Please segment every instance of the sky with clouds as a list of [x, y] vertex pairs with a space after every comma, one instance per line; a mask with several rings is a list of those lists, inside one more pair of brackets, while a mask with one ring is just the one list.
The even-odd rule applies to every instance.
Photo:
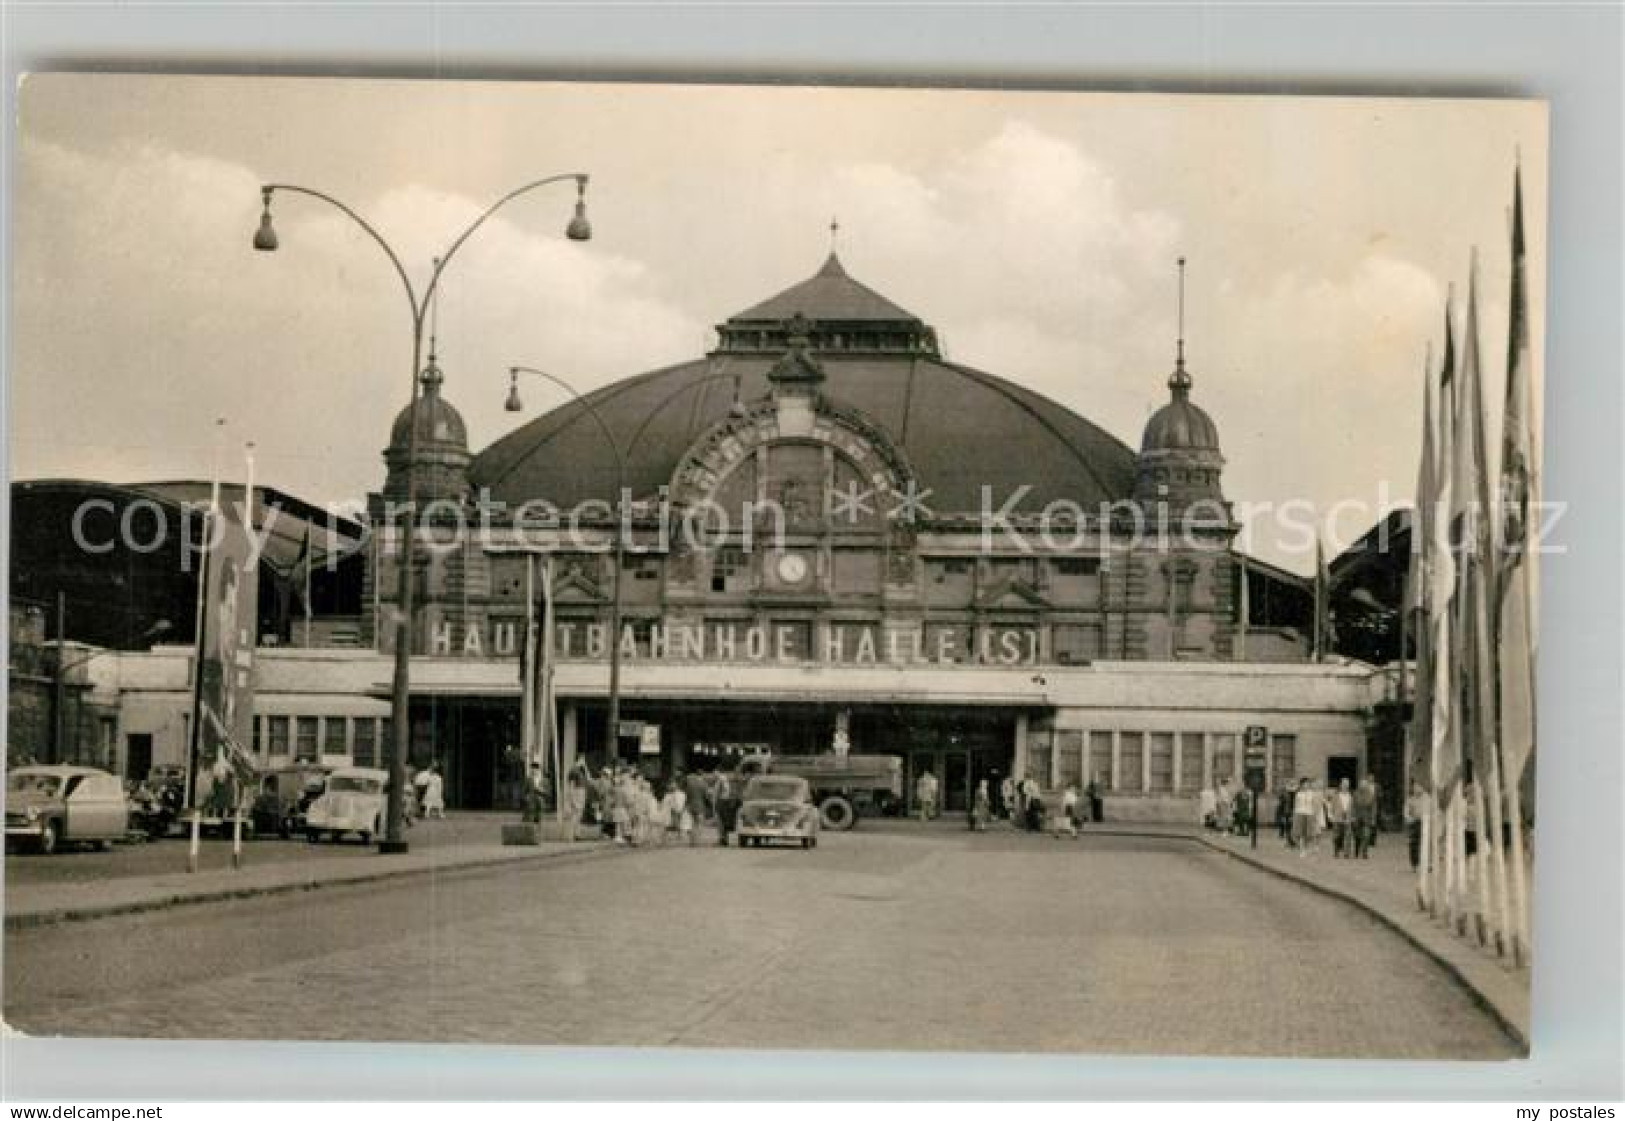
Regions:
[[[950, 357], [1046, 393], [1136, 446], [1146, 417], [1165, 400], [1175, 332], [1175, 258], [1189, 258], [1186, 335], [1195, 399], [1215, 417], [1227, 459], [1225, 491], [1237, 503], [1366, 501], [1328, 528], [1335, 545], [1367, 528], [1380, 498], [1408, 500], [1415, 483], [1423, 360], [1440, 336], [1447, 289], [1464, 297], [1472, 249], [1478, 248], [1486, 385], [1494, 424], [1503, 379], [1511, 175], [1522, 158], [1538, 375], [1545, 271], [1545, 113], [1537, 103], [610, 84], [535, 84], [45, 75], [23, 85], [13, 207], [13, 341], [7, 404], [12, 478], [71, 476], [121, 481], [242, 474], [241, 445], [253, 441], [259, 480], [319, 503], [353, 500], [380, 486], [389, 421], [407, 399], [411, 332], [401, 285], [376, 247], [334, 210], [289, 195], [277, 198], [278, 254], [252, 251], [262, 181], [296, 183], [332, 193], [369, 218], [421, 279], [434, 256], [487, 204], [522, 182], [561, 172], [590, 172], [591, 243], [564, 241], [574, 189], [550, 187], [506, 207], [468, 243], [447, 273], [439, 313], [446, 395], [465, 416], [476, 451], [525, 420], [501, 411], [509, 364], [539, 365], [587, 389], [709, 350], [715, 323], [815, 272], [829, 248], [832, 215], [847, 271], [937, 327]], [[1272, 521], [1255, 523], [1247, 548], [1303, 573], [1313, 564]], [[548, 404], [541, 383], [526, 387], [532, 408]]]

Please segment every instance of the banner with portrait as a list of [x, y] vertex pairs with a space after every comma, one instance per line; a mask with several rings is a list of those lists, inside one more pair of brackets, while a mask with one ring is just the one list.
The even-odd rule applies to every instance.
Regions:
[[194, 805], [214, 815], [227, 816], [252, 795], [255, 773], [252, 751], [254, 676], [258, 599], [257, 549], [240, 510], [224, 504], [207, 518], [205, 536], [208, 552], [200, 594], [197, 697]]

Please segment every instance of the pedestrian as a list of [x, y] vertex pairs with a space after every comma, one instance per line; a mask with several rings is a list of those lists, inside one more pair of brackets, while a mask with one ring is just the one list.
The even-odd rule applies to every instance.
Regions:
[[699, 772], [690, 772], [684, 781], [685, 805], [685, 812], [691, 824], [688, 839], [691, 844], [697, 844], [699, 839], [699, 828], [702, 823], [710, 820], [712, 815], [709, 801], [710, 791], [708, 778]]
[[1327, 818], [1333, 833], [1334, 858], [1353, 858], [1352, 827], [1352, 801], [1347, 778], [1340, 780], [1337, 789], [1329, 795], [1327, 809]]
[[1017, 797], [1017, 788], [1013, 776], [1006, 775], [1001, 781], [999, 790], [998, 813], [1001, 819], [1010, 819], [1015, 809]]
[[1106, 788], [1101, 776], [1097, 771], [1086, 788], [1086, 794], [1090, 807], [1090, 817], [1093, 822], [1099, 823], [1104, 821], [1104, 793]]
[[1418, 870], [1421, 862], [1421, 847], [1424, 819], [1427, 813], [1429, 795], [1417, 780], [1413, 780], [1410, 785], [1410, 790], [1404, 809], [1410, 868], [1414, 871]]
[[1045, 804], [1035, 781], [1029, 778], [1023, 782], [1025, 807], [1025, 825], [1030, 832], [1039, 833], [1043, 831], [1045, 811]]
[[1301, 857], [1307, 857], [1312, 851], [1315, 841], [1315, 819], [1319, 811], [1315, 792], [1308, 779], [1300, 778], [1294, 797], [1291, 838]]
[[1064, 790], [1061, 801], [1061, 820], [1063, 828], [1074, 838], [1078, 837], [1079, 829], [1079, 795], [1075, 784], [1069, 783]]
[[426, 765], [419, 768], [415, 774], [412, 784], [413, 792], [413, 813], [417, 816], [422, 816], [425, 792], [429, 781], [429, 767]]
[[938, 789], [937, 779], [930, 769], [926, 769], [917, 779], [915, 792], [916, 798], [916, 808], [921, 821], [929, 821], [936, 816], [936, 801]]
[[1355, 856], [1362, 859], [1369, 859], [1369, 853], [1374, 844], [1377, 829], [1378, 789], [1372, 776], [1368, 773], [1360, 782], [1353, 795], [1353, 820]]
[[978, 781], [973, 797], [971, 811], [969, 817], [969, 826], [971, 831], [984, 831], [991, 812], [991, 798], [988, 779], [984, 778]]
[[1211, 831], [1217, 828], [1217, 793], [1213, 787], [1207, 786], [1200, 791], [1199, 798], [1199, 806], [1200, 822], [1205, 829]]
[[1216, 819], [1215, 828], [1222, 833], [1231, 832], [1234, 801], [1234, 795], [1229, 779], [1225, 778], [1219, 783], [1216, 793]]
[[712, 794], [717, 816], [718, 840], [719, 846], [727, 846], [729, 834], [734, 831], [735, 820], [740, 804], [735, 795], [727, 775], [716, 771]]
[[610, 792], [611, 833], [616, 844], [635, 844], [635, 837], [632, 827], [633, 821], [632, 804], [634, 795], [629, 778], [623, 773], [611, 777]]
[[1294, 812], [1294, 790], [1290, 781], [1285, 781], [1277, 793], [1275, 819], [1278, 835], [1288, 848], [1294, 847], [1292, 824]]
[[423, 788], [422, 799], [422, 815], [425, 820], [432, 817], [445, 818], [444, 781], [439, 771], [437, 763], [432, 763], [427, 770], [427, 780]]
[[1232, 816], [1232, 834], [1239, 836], [1247, 836], [1251, 830], [1254, 810], [1254, 795], [1250, 788], [1243, 786], [1236, 791]]
[[653, 786], [645, 780], [641, 790], [647, 827], [647, 840], [658, 847], [664, 845], [667, 834], [674, 824], [671, 812], [671, 804], [664, 791], [657, 792]]

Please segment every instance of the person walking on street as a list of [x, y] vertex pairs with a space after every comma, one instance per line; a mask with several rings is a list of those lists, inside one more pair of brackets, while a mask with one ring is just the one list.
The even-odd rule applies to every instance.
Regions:
[[1089, 802], [1091, 822], [1100, 823], [1104, 821], [1104, 799], [1105, 785], [1098, 771], [1091, 779], [1085, 793]]
[[426, 790], [429, 780], [429, 766], [423, 766], [417, 771], [413, 779], [413, 809], [416, 816], [422, 816]]
[[1201, 826], [1205, 829], [1211, 831], [1217, 828], [1217, 794], [1211, 786], [1202, 787], [1199, 796], [1199, 810]]
[[1348, 779], [1341, 779], [1336, 790], [1332, 792], [1328, 800], [1327, 813], [1328, 820], [1333, 832], [1334, 858], [1352, 858], [1354, 854], [1352, 840], [1352, 799], [1348, 786]]
[[969, 827], [971, 831], [984, 831], [991, 812], [991, 799], [988, 780], [984, 778], [978, 781], [973, 797], [971, 811], [969, 817]]
[[1315, 844], [1315, 820], [1319, 812], [1316, 793], [1307, 779], [1300, 779], [1294, 797], [1291, 836], [1301, 858], [1309, 856]]
[[1377, 828], [1378, 790], [1372, 775], [1367, 774], [1360, 782], [1353, 796], [1354, 856], [1368, 860], [1370, 850], [1374, 845]]
[[1006, 775], [1000, 783], [1000, 792], [998, 806], [998, 815], [1003, 819], [1011, 819], [1015, 811], [1017, 796], [1017, 787], [1013, 776]]
[[439, 772], [437, 763], [432, 763], [427, 772], [427, 780], [423, 788], [423, 816], [425, 820], [434, 817], [445, 819], [444, 781]]
[[1290, 782], [1284, 782], [1277, 794], [1275, 814], [1275, 821], [1278, 835], [1288, 848], [1293, 847], [1294, 843], [1292, 831], [1295, 792]]
[[690, 844], [698, 844], [700, 825], [711, 819], [710, 792], [708, 780], [698, 772], [691, 772], [685, 780], [686, 812], [692, 824], [687, 838]]
[[1063, 792], [1061, 803], [1060, 824], [1073, 838], [1077, 837], [1079, 833], [1079, 796], [1075, 784], [1068, 784]]
[[927, 769], [917, 778], [915, 791], [916, 799], [916, 807], [922, 822], [932, 820], [936, 815], [936, 801], [938, 790], [937, 779], [931, 770]]
[[716, 810], [718, 825], [718, 844], [725, 847], [728, 843], [728, 836], [734, 830], [735, 820], [740, 804], [725, 773], [717, 772], [713, 789], [713, 800]]

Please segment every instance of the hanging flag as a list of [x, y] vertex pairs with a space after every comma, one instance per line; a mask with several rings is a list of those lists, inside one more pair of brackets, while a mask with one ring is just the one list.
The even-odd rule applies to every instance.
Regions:
[[1531, 514], [1537, 483], [1530, 347], [1525, 276], [1525, 249], [1520, 172], [1515, 174], [1512, 234], [1512, 261], [1506, 391], [1503, 424], [1500, 500], [1497, 651], [1499, 658], [1499, 713], [1506, 786], [1517, 786], [1535, 751], [1535, 633], [1533, 622], [1535, 579]]
[[1431, 779], [1441, 809], [1446, 804], [1460, 771], [1455, 665], [1458, 657], [1453, 643], [1456, 566], [1450, 538], [1450, 520], [1454, 504], [1455, 382], [1456, 362], [1451, 302], [1447, 297], [1444, 320], [1444, 341], [1439, 380], [1435, 457], [1433, 463], [1434, 498], [1428, 519], [1429, 586], [1427, 592], [1432, 670], [1431, 698], [1432, 720], [1430, 739], [1432, 755]]
[[1496, 551], [1491, 546], [1491, 494], [1484, 415], [1477, 304], [1477, 271], [1475, 254], [1469, 288], [1458, 400], [1455, 487], [1452, 533], [1458, 549], [1459, 581], [1459, 618], [1463, 627], [1459, 679], [1465, 704], [1461, 722], [1478, 783], [1482, 786], [1494, 769], [1489, 755], [1496, 750], [1495, 667], [1490, 598], [1496, 584], [1495, 567]]
[[1416, 497], [1410, 524], [1410, 562], [1407, 578], [1405, 610], [1411, 620], [1415, 646], [1415, 680], [1411, 727], [1410, 777], [1426, 789], [1432, 789], [1434, 700], [1433, 635], [1431, 602], [1434, 536], [1433, 521], [1437, 512], [1437, 478], [1434, 433], [1434, 392], [1430, 356], [1424, 364], [1422, 430]]
[[1324, 660], [1334, 641], [1330, 603], [1330, 576], [1320, 534], [1317, 526], [1315, 545], [1315, 574], [1313, 608], [1314, 612], [1313, 629], [1313, 656], [1316, 661]]

